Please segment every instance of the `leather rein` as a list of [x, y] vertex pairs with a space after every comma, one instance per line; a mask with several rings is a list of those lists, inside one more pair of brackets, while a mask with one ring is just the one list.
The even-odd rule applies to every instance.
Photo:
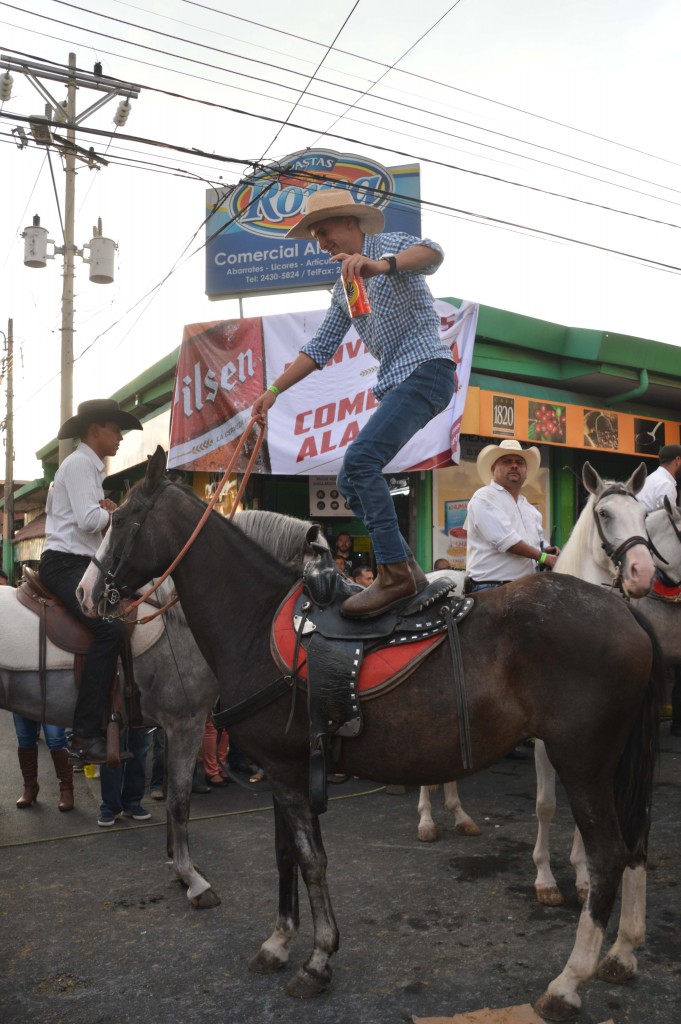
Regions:
[[[123, 615], [113, 616], [128, 621], [128, 615], [144, 603], [148, 603], [150, 596], [155, 593], [186, 555], [201, 531], [214, 508], [232, 472], [243, 447], [257, 420], [252, 417], [240, 438], [230, 461], [203, 514], [187, 541], [167, 569], [151, 587], [128, 604]], [[105, 576], [105, 583], [98, 610], [102, 613], [110, 606], [120, 605], [122, 594], [115, 578], [130, 554], [137, 534], [153, 505], [155, 500], [147, 501], [137, 493], [135, 496], [144, 508], [144, 515], [139, 516], [130, 529], [121, 553], [108, 571], [95, 556], [92, 560], [96, 566]], [[243, 495], [264, 438], [264, 428], [260, 429], [229, 516], [229, 521], [233, 520]], [[178, 594], [174, 591], [169, 600], [155, 612], [135, 621], [133, 625], [143, 625], [163, 614], [178, 602]]]

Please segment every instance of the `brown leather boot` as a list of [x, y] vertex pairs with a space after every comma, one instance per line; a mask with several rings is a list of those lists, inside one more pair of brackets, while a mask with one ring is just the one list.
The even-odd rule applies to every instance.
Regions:
[[21, 809], [29, 808], [36, 801], [39, 790], [38, 777], [38, 748], [36, 746], [26, 748], [18, 747], [18, 758], [24, 781], [24, 791], [22, 795], [16, 802], [16, 806]]
[[407, 561], [399, 563], [379, 565], [377, 578], [370, 586], [348, 598], [341, 606], [341, 612], [348, 617], [357, 618], [373, 618], [382, 614], [416, 593], [416, 584]]
[[55, 772], [59, 781], [60, 791], [60, 796], [58, 806], [59, 811], [65, 812], [73, 809], [74, 805], [73, 766], [69, 757], [69, 751], [65, 748], [51, 751]]
[[421, 593], [427, 586], [429, 581], [427, 577], [416, 560], [414, 555], [410, 552], [407, 563], [413, 575], [416, 586], [416, 593]]

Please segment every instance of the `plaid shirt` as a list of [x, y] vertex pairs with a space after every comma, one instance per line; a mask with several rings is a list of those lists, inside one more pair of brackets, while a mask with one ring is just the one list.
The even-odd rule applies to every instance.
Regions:
[[445, 256], [439, 244], [427, 239], [420, 239], [402, 232], [365, 235], [361, 254], [376, 261], [385, 255], [395, 255], [415, 245], [427, 246], [438, 254], [439, 260], [424, 270], [401, 272], [390, 275], [378, 275], [365, 281], [372, 312], [353, 320], [349, 313], [343, 285], [340, 279], [334, 287], [330, 307], [321, 326], [312, 339], [301, 350], [321, 367], [325, 366], [333, 356], [351, 325], [355, 327], [363, 343], [379, 363], [376, 383], [372, 390], [378, 401], [391, 389], [406, 379], [421, 363], [435, 359], [453, 359], [449, 347], [441, 341], [439, 333], [440, 321], [433, 304], [433, 297], [423, 277], [436, 271]]

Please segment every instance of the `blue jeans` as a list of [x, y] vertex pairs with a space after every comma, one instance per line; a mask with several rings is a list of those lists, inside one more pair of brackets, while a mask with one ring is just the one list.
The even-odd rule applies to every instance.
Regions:
[[397, 517], [383, 469], [415, 434], [448, 405], [455, 388], [455, 363], [445, 359], [435, 359], [423, 363], [405, 380], [387, 393], [370, 419], [347, 449], [338, 478], [338, 486], [355, 516], [363, 520], [368, 530], [378, 565], [405, 562], [411, 552], [399, 529]]
[[[41, 727], [39, 723], [14, 713], [13, 718], [19, 747], [26, 748], [37, 746], [38, 733]], [[67, 747], [66, 732], [65, 727], [43, 724], [42, 727], [48, 749], [54, 751]]]
[[102, 813], [108, 810], [116, 814], [140, 804], [144, 795], [146, 783], [146, 759], [148, 750], [152, 740], [152, 734], [145, 728], [132, 728], [121, 733], [121, 749], [129, 750], [134, 756], [132, 760], [123, 762], [119, 769], [108, 768], [104, 763], [100, 767], [100, 781], [102, 802], [100, 810]]

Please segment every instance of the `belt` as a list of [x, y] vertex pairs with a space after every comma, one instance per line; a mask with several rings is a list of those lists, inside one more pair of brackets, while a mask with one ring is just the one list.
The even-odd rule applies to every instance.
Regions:
[[476, 580], [470, 577], [470, 584], [473, 586], [483, 585], [488, 586], [501, 586], [514, 581], [508, 580], [504, 580], [500, 581], [494, 580]]

